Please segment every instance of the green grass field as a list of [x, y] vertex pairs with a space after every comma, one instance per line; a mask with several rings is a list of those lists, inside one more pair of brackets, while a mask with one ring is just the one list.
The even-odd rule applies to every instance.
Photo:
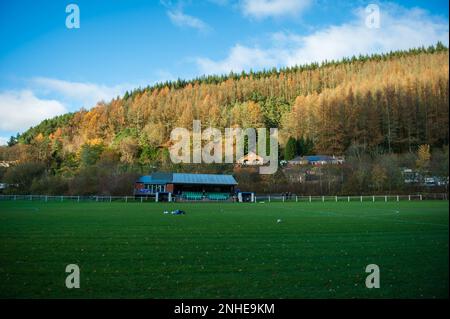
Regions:
[[[448, 297], [448, 272], [449, 208], [448, 201], [302, 203], [255, 203], [251, 204], [217, 203], [201, 204], [161, 203], [47, 203], [35, 201], [0, 201], [0, 297], [5, 298], [443, 298]], [[65, 285], [65, 266], [76, 263], [81, 269], [81, 289], [67, 289]], [[365, 285], [365, 267], [369, 264], [377, 264], [380, 268], [382, 286], [378, 289], [368, 289]], [[188, 213], [183, 216], [163, 215], [163, 209], [185, 209]]]

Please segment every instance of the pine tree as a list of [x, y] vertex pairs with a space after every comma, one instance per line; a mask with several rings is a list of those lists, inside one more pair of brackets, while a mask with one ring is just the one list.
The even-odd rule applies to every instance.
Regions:
[[287, 145], [286, 143], [284, 158], [286, 160], [292, 160], [297, 154], [297, 145], [296, 140], [292, 137], [291, 136], [288, 140]]

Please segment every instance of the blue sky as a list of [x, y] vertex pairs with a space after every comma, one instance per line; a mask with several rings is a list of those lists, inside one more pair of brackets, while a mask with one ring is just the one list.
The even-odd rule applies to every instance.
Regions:
[[[76, 1], [46, 0], [42, 1], [2, 0], [0, 6], [0, 143], [4, 143], [9, 136], [24, 130], [46, 118], [69, 111], [93, 107], [98, 100], [107, 101], [127, 90], [161, 81], [183, 78], [187, 79], [204, 74], [226, 73], [236, 71], [277, 67], [339, 58], [355, 54], [381, 52], [433, 44], [439, 40], [448, 45], [448, 1], [397, 1], [393, 2], [302, 0], [179, 0], [145, 1], [141, 0], [89, 1], [82, 0]], [[80, 29], [66, 28], [66, 6], [71, 3], [78, 5], [80, 12]], [[377, 4], [380, 10], [380, 28], [370, 28], [365, 24], [368, 14], [364, 9], [370, 4]]]

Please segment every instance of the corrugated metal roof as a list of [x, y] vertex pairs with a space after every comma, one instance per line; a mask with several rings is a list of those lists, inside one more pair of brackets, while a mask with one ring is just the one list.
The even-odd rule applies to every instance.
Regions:
[[307, 160], [311, 162], [322, 161], [331, 161], [333, 158], [329, 156], [325, 155], [314, 155], [312, 156], [306, 156]]
[[171, 178], [170, 180], [162, 179], [156, 179], [149, 175], [145, 175], [147, 176], [141, 176], [137, 181], [138, 183], [151, 184], [160, 184], [162, 185], [167, 183], [170, 182]]
[[208, 174], [201, 174], [179, 173], [155, 173], [151, 175], [142, 176], [136, 181], [138, 182], [148, 184], [165, 184], [169, 183], [178, 184], [198, 184], [221, 185], [237, 185], [237, 182], [232, 175]]
[[237, 183], [233, 176], [231, 175], [206, 174], [193, 174], [177, 173], [173, 173], [173, 178], [172, 182], [175, 184], [203, 184], [226, 185], [236, 185]]

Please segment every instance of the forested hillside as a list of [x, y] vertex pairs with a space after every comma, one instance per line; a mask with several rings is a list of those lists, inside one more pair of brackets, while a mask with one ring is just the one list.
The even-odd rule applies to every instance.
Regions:
[[280, 131], [280, 152], [281, 156], [288, 140], [293, 139], [308, 147], [296, 148], [296, 154], [313, 153], [345, 156], [352, 149], [372, 157], [382, 154], [416, 153], [421, 144], [430, 145], [432, 150], [448, 145], [449, 76], [448, 49], [439, 44], [433, 47], [335, 61], [276, 70], [204, 77], [188, 81], [179, 80], [129, 92], [109, 102], [101, 102], [91, 108], [45, 121], [10, 141], [10, 147], [1, 149], [1, 159], [18, 160], [22, 163], [36, 162], [44, 165], [47, 173], [58, 176], [74, 176], [82, 169], [94, 165], [101, 159], [121, 165], [123, 171], [141, 172], [169, 165], [166, 146], [171, 130], [176, 127], [191, 128], [193, 119], [201, 119], [203, 127], [278, 127]]

